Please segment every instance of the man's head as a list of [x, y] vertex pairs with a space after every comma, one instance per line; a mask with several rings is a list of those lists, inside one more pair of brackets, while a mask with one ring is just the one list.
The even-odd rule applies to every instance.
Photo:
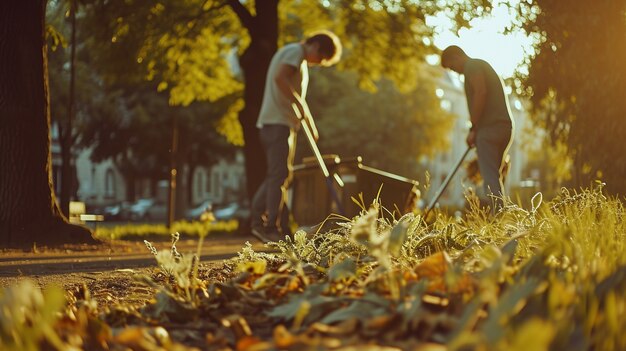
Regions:
[[315, 65], [330, 66], [338, 62], [342, 53], [342, 46], [338, 37], [333, 33], [329, 31], [319, 31], [314, 33], [305, 40], [304, 43], [306, 49], [305, 54], [305, 58], [310, 65]]
[[462, 75], [465, 63], [469, 57], [467, 55], [459, 46], [452, 45], [444, 49], [441, 55], [441, 63], [442, 67], [450, 69]]

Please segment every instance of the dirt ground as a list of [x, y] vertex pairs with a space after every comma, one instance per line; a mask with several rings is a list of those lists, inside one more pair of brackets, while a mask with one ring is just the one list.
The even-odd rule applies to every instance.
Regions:
[[[84, 286], [98, 302], [107, 304], [122, 300], [126, 303], [139, 303], [154, 293], [136, 281], [135, 276], [139, 274], [154, 276], [158, 274], [156, 260], [141, 241], [114, 241], [99, 246], [77, 245], [69, 245], [53, 248], [38, 248], [30, 251], [10, 250], [0, 250], [0, 289], [13, 285], [24, 279], [34, 280], [41, 288], [56, 285], [68, 290], [80, 290]], [[238, 236], [206, 238], [200, 255], [201, 268], [206, 271], [220, 268], [224, 259], [233, 258], [249, 240], [255, 250], [261, 251], [265, 249], [264, 245], [252, 237]], [[196, 240], [181, 240], [177, 245], [178, 251], [183, 254], [196, 252], [198, 244]], [[157, 250], [170, 249], [172, 244], [168, 241], [152, 242]]]

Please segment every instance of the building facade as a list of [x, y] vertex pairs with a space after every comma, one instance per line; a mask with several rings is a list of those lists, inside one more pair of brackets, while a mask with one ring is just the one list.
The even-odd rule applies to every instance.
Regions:
[[[128, 201], [126, 180], [111, 158], [100, 162], [93, 162], [91, 158], [92, 148], [86, 148], [74, 153], [74, 162], [76, 173], [77, 190], [71, 201], [81, 201], [92, 207], [101, 207]], [[190, 185], [192, 189], [187, 193], [191, 198], [189, 202], [191, 206], [196, 205], [208, 200], [216, 204], [224, 204], [245, 199], [245, 174], [243, 153], [239, 151], [232, 160], [222, 159], [216, 164], [210, 167], [196, 167]], [[158, 180], [155, 186], [150, 179], [136, 179], [135, 184], [135, 198], [155, 198], [162, 203], [167, 199], [169, 179]], [[62, 164], [58, 132], [58, 127], [53, 123], [51, 130], [52, 175], [55, 191], [58, 195], [60, 191], [61, 168]], [[184, 167], [178, 171], [177, 184], [179, 188], [188, 189], [188, 167]]]
[[213, 203], [222, 204], [244, 201], [245, 196], [245, 177], [244, 158], [243, 154], [240, 150], [232, 160], [220, 159], [218, 163], [209, 168], [199, 167], [194, 170], [194, 175], [192, 178], [193, 185], [192, 198], [192, 204], [197, 204], [210, 199]]

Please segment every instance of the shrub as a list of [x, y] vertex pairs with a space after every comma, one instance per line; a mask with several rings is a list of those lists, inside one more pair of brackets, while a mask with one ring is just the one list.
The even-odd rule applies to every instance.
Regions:
[[182, 238], [189, 237], [197, 238], [204, 235], [223, 233], [233, 233], [237, 231], [239, 223], [235, 220], [228, 221], [208, 222], [194, 221], [195, 222], [184, 221], [175, 221], [169, 230], [164, 224], [144, 224], [136, 225], [130, 224], [111, 227], [98, 227], [95, 233], [95, 236], [102, 239], [119, 240], [169, 240], [172, 233], [179, 232]]

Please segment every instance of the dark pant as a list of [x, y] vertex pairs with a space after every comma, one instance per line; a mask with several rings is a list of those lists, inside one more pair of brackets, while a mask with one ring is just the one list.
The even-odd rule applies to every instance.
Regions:
[[[504, 158], [512, 142], [512, 124], [504, 123], [489, 126], [485, 126], [477, 130], [476, 141], [476, 148], [478, 159], [479, 169], [484, 182], [484, 187], [485, 195], [488, 197], [487, 202], [491, 204], [493, 209], [497, 207], [502, 207], [503, 203], [502, 198], [504, 194], [503, 178]], [[496, 196], [489, 199], [490, 195]]]
[[265, 152], [267, 164], [267, 171], [265, 179], [255, 194], [253, 198], [251, 209], [251, 223], [253, 227], [257, 226], [262, 226], [262, 216], [267, 210], [267, 232], [277, 231], [279, 215], [280, 214], [280, 224], [283, 234], [289, 235], [288, 222], [288, 214], [285, 202], [284, 186], [289, 175], [290, 163], [290, 149], [289, 142], [291, 131], [287, 125], [264, 125], [259, 131], [261, 143]]

